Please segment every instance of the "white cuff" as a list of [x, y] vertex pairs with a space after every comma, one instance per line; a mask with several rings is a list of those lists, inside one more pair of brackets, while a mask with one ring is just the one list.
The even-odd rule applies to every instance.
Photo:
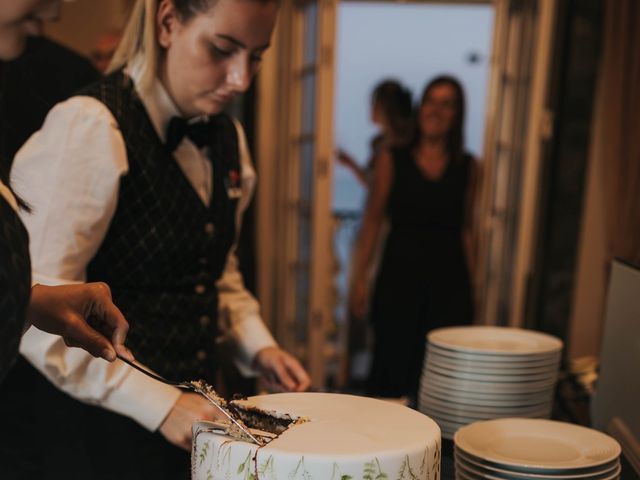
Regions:
[[173, 407], [182, 393], [179, 389], [156, 381], [131, 367], [131, 371], [119, 386], [113, 390], [102, 406], [133, 419], [150, 431], [154, 431], [158, 429]]
[[85, 283], [86, 282], [66, 279], [64, 278], [47, 276], [34, 271], [32, 274], [32, 289], [36, 284], [40, 284], [46, 286], [72, 285]]
[[234, 325], [232, 334], [237, 346], [237, 357], [234, 362], [243, 376], [255, 376], [256, 373], [252, 366], [253, 361], [257, 353], [264, 348], [277, 346], [276, 342], [259, 315], [252, 315]]

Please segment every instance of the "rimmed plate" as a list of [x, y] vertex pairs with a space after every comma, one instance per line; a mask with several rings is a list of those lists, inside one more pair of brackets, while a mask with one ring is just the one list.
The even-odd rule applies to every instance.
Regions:
[[[435, 416], [444, 420], [467, 425], [481, 421], [484, 421], [503, 418], [513, 418], [513, 415], [508, 413], [503, 413], [489, 414], [485, 413], [477, 414], [469, 412], [464, 412], [460, 414], [451, 411], [447, 412], [429, 405], [423, 405], [420, 411], [430, 417]], [[518, 418], [549, 418], [550, 414], [550, 409], [541, 409], [520, 414]]]
[[591, 479], [595, 476], [609, 476], [619, 474], [621, 469], [620, 462], [616, 460], [612, 463], [605, 464], [601, 469], [590, 469], [566, 472], [561, 474], [548, 474], [526, 473], [517, 472], [496, 466], [488, 462], [482, 462], [474, 460], [471, 456], [466, 455], [463, 450], [457, 449], [454, 454], [455, 460], [466, 466], [468, 465], [481, 471], [493, 472], [497, 474], [509, 475], [511, 477], [521, 478], [525, 480], [534, 480], [538, 479], [543, 480], [549, 479], [566, 480]]
[[432, 364], [441, 368], [454, 369], [467, 372], [475, 372], [485, 374], [497, 374], [514, 375], [523, 373], [526, 374], [537, 374], [559, 370], [559, 361], [545, 365], [538, 366], [519, 363], [514, 365], [506, 361], [503, 363], [487, 363], [468, 361], [458, 362], [449, 358], [430, 353], [426, 355], [425, 364]]
[[538, 404], [533, 405], [512, 407], [490, 406], [481, 406], [465, 404], [460, 404], [453, 402], [449, 402], [427, 395], [422, 395], [420, 398], [420, 405], [429, 406], [437, 410], [444, 411], [449, 411], [454, 414], [463, 415], [466, 413], [476, 416], [484, 414], [499, 414], [504, 417], [508, 415], [512, 417], [518, 417], [522, 415], [529, 416], [528, 413], [541, 411], [546, 412], [551, 411], [552, 405], [551, 400]]
[[500, 374], [489, 374], [462, 371], [461, 369], [444, 368], [438, 366], [433, 363], [427, 362], [426, 369], [438, 374], [451, 378], [478, 381], [485, 381], [507, 383], [538, 382], [536, 381], [555, 381], [557, 378], [557, 370], [552, 370], [542, 373], [517, 373], [512, 375]]
[[494, 405], [499, 406], [522, 406], [531, 405], [544, 402], [554, 397], [554, 386], [539, 392], [510, 393], [498, 392], [477, 392], [459, 391], [437, 385], [423, 380], [420, 389], [420, 394], [425, 393], [434, 395], [445, 400], [451, 399], [460, 403], [470, 403], [488, 406]]
[[454, 462], [456, 472], [461, 472], [473, 479], [502, 480], [552, 480], [556, 479], [561, 480], [613, 480], [619, 477], [622, 467], [618, 465], [613, 471], [601, 474], [589, 475], [585, 477], [565, 476], [556, 476], [552, 475], [531, 477], [525, 474], [503, 473], [495, 472], [477, 468], [466, 463], [457, 457]]
[[429, 395], [445, 401], [451, 401], [464, 404], [482, 405], [488, 407], [492, 406], [503, 407], [524, 407], [546, 402], [552, 402], [555, 394], [552, 388], [544, 392], [528, 395], [499, 393], [478, 395], [476, 392], [460, 392], [436, 385], [423, 383], [420, 389], [419, 395]]
[[554, 380], [527, 382], [511, 382], [507, 383], [469, 380], [452, 378], [437, 374], [433, 372], [427, 371], [423, 378], [427, 384], [434, 384], [443, 387], [462, 392], [504, 393], [519, 393], [523, 394], [530, 393], [537, 393], [548, 390], [555, 385], [556, 381]]
[[546, 354], [522, 355], [489, 354], [461, 352], [441, 347], [427, 343], [427, 351], [445, 358], [462, 362], [482, 362], [488, 364], [497, 364], [504, 365], [506, 360], [515, 367], [527, 365], [532, 365], [541, 366], [559, 362], [561, 359], [561, 352], [554, 352]]
[[462, 408], [475, 409], [479, 411], [491, 411], [495, 409], [499, 409], [503, 411], [513, 411], [516, 418], [519, 411], [552, 404], [553, 400], [553, 396], [549, 394], [531, 399], [527, 398], [512, 400], [504, 400], [501, 398], [493, 400], [482, 399], [482, 400], [468, 398], [463, 396], [454, 396], [427, 388], [420, 391], [418, 398], [431, 401], [444, 406], [451, 406], [454, 408]]
[[485, 326], [462, 326], [437, 329], [428, 334], [428, 340], [430, 344], [460, 352], [514, 356], [544, 354], [561, 352], [563, 344], [559, 339], [550, 335], [535, 331], [516, 328]]
[[591, 468], [608, 463], [619, 457], [621, 450], [620, 445], [612, 438], [598, 431], [572, 424], [548, 420], [538, 419], [511, 418], [478, 422], [457, 431], [454, 440], [457, 447], [475, 457], [528, 473], [552, 473], [570, 469]]

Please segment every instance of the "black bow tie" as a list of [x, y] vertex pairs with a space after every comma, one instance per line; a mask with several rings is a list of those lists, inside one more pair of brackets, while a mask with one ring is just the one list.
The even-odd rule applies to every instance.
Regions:
[[170, 152], [174, 152], [185, 136], [189, 138], [199, 149], [205, 146], [211, 139], [212, 135], [211, 124], [206, 120], [188, 123], [188, 121], [180, 117], [172, 117], [168, 125], [166, 133], [166, 147]]

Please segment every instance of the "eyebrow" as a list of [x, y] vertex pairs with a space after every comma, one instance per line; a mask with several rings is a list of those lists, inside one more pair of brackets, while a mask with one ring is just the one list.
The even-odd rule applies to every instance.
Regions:
[[[243, 49], [247, 49], [247, 46], [243, 43], [237, 39], [231, 36], [223, 34], [216, 34], [216, 37], [223, 39], [232, 43]], [[254, 51], [261, 50], [265, 50], [270, 47], [270, 43], [265, 44], [265, 45], [255, 48]]]

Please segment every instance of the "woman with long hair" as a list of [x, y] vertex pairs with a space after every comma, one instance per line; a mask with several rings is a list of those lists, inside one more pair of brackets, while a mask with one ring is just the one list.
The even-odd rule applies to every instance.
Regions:
[[411, 92], [398, 81], [391, 79], [387, 79], [378, 83], [371, 94], [371, 120], [379, 129], [379, 133], [370, 141], [370, 156], [366, 165], [362, 167], [350, 154], [339, 149], [337, 157], [340, 163], [350, 170], [356, 178], [366, 189], [368, 188], [371, 175], [374, 168], [376, 157], [386, 148], [405, 145], [410, 139], [412, 132], [412, 100]]
[[[309, 377], [296, 359], [278, 347], [260, 317], [258, 304], [244, 287], [235, 252], [242, 216], [252, 194], [255, 177], [242, 127], [222, 112], [231, 99], [248, 88], [270, 43], [278, 9], [276, 0], [137, 0], [108, 76], [52, 109], [42, 128], [17, 155], [12, 176], [17, 191], [31, 200], [35, 214], [24, 219], [31, 235], [35, 273], [61, 283], [89, 279], [109, 282], [115, 300], [131, 323], [128, 344], [138, 361], [164, 377], [177, 380], [202, 379], [216, 386], [216, 339], [223, 333], [236, 343], [239, 365], [246, 373], [258, 372], [272, 391], [298, 391], [308, 388]], [[188, 479], [192, 423], [197, 419], [213, 419], [218, 411], [202, 397], [153, 381], [121, 362], [105, 369], [87, 357], [74, 355], [53, 337], [28, 335], [21, 350], [31, 363], [65, 394], [38, 399], [38, 405], [45, 403], [53, 420], [47, 423], [47, 438], [55, 438], [55, 444], [47, 444], [43, 471], [55, 478]], [[73, 449], [77, 462], [73, 465], [48, 462], [63, 450]]]
[[373, 362], [368, 385], [369, 393], [381, 396], [415, 398], [423, 360], [426, 333], [433, 328], [471, 323], [473, 316], [470, 270], [473, 264], [472, 211], [477, 172], [476, 161], [463, 148], [464, 94], [460, 83], [452, 77], [442, 76], [431, 81], [425, 89], [418, 110], [415, 138], [407, 147], [389, 149], [378, 157], [356, 251], [354, 282], [350, 300], [351, 311], [358, 316], [364, 315], [369, 301], [366, 274], [383, 218], [387, 215], [391, 224], [370, 304], [370, 315], [375, 334]]

